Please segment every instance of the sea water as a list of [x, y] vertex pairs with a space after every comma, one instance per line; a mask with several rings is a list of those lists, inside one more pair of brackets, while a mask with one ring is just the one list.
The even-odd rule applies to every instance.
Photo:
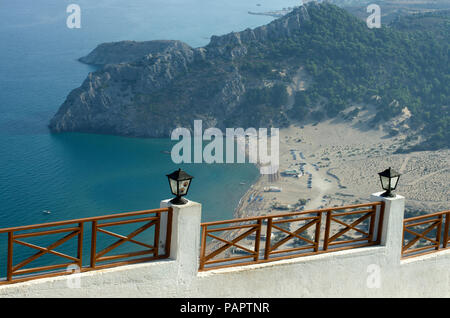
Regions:
[[[212, 35], [220, 35], [269, 23], [273, 17], [249, 15], [247, 11], [268, 11], [296, 5], [299, 1], [287, 0], [111, 0], [38, 0], [2, 0], [0, 7], [0, 228], [64, 220], [138, 210], [158, 208], [160, 200], [171, 197], [166, 176], [178, 167], [167, 153], [174, 143], [168, 139], [141, 139], [78, 133], [50, 134], [46, 126], [71, 90], [80, 86], [82, 82], [95, 68], [76, 61], [80, 57], [86, 55], [100, 43], [124, 40], [138, 41], [164, 39], [184, 41], [193, 47], [205, 46]], [[258, 178], [258, 170], [251, 164], [188, 164], [180, 166], [195, 177], [188, 198], [202, 203], [202, 222], [232, 218], [234, 209], [250, 184]], [[81, 29], [67, 28], [67, 6], [76, 3], [81, 9]], [[5, 275], [6, 234], [0, 234], [0, 274]], [[21, 257], [22, 253], [15, 253], [15, 259]], [[33, 265], [38, 265], [41, 261], [37, 260]]]

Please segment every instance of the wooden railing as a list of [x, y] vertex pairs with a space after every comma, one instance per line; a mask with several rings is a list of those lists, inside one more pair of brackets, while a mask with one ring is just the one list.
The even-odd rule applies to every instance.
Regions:
[[[200, 261], [200, 270], [253, 264], [321, 253], [354, 248], [379, 244], [381, 235], [384, 211], [384, 202], [372, 202], [365, 204], [361, 204], [307, 211], [279, 214], [222, 221], [202, 223], [202, 231]], [[324, 225], [324, 235], [321, 239], [322, 218], [326, 219]], [[349, 231], [353, 232], [353, 236], [349, 236]]]
[[432, 253], [449, 247], [449, 242], [450, 210], [438, 212], [404, 219], [403, 228], [403, 235], [402, 258], [412, 257]]
[[[170, 254], [171, 227], [172, 221], [172, 208], [165, 208], [116, 214], [33, 225], [0, 229], [0, 233], [8, 233], [6, 272], [6, 280], [0, 281], [0, 284], [19, 282], [37, 278], [49, 277], [72, 273], [67, 271], [52, 271], [74, 265], [78, 266], [80, 272], [122, 265], [148, 261], [156, 259], [167, 258]], [[46, 254], [54, 255], [69, 261], [67, 262], [28, 268], [23, 268]], [[90, 245], [90, 265], [83, 266], [83, 237], [87, 222], [91, 222]], [[15, 243], [25, 246], [39, 251], [15, 264], [13, 260]], [[28, 238], [33, 238], [62, 233], [66, 234], [46, 247], [24, 241]], [[142, 223], [146, 223], [127, 235], [119, 234], [105, 228], [127, 224]], [[142, 250], [112, 255], [105, 255], [125, 243], [129, 242], [146, 248]], [[165, 244], [165, 250], [160, 254], [158, 249], [159, 244], [161, 225], [161, 213], [167, 213], [167, 218]], [[76, 239], [76, 257], [55, 250], [55, 248], [72, 239]], [[115, 242], [97, 252], [99, 242], [97, 238], [99, 232], [118, 239]], [[153, 239], [145, 242], [137, 241], [136, 235], [153, 228]], [[104, 222], [112, 219], [123, 219], [114, 221]], [[146, 257], [137, 258], [135, 257], [145, 255]], [[46, 230], [34, 231], [38, 229]]]

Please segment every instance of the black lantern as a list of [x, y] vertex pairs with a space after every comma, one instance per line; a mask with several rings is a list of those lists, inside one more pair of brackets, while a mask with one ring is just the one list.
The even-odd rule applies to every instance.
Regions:
[[389, 166], [389, 169], [387, 169], [382, 172], [378, 173], [379, 174], [382, 187], [385, 191], [381, 196], [386, 197], [392, 197], [396, 196], [391, 192], [396, 189], [400, 176], [400, 174], [391, 168]]
[[188, 174], [184, 170], [178, 169], [172, 173], [167, 175], [172, 194], [177, 196], [171, 200], [170, 203], [177, 205], [187, 204], [187, 200], [181, 197], [186, 195], [189, 189], [191, 181], [194, 178]]

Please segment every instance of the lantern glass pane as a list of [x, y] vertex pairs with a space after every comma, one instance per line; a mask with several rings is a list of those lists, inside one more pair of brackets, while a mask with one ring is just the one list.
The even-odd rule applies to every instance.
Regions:
[[395, 176], [397, 177], [393, 177], [391, 181], [391, 190], [394, 190], [396, 188], [399, 178], [399, 176]]
[[177, 181], [172, 179], [169, 179], [171, 189], [172, 193], [172, 194], [177, 195], [178, 195], [177, 190]]
[[382, 188], [385, 190], [389, 190], [389, 182], [390, 178], [385, 176], [380, 176], [381, 181], [382, 185]]
[[182, 180], [184, 181], [180, 181], [180, 184], [179, 195], [184, 195], [186, 194], [189, 187], [190, 181], [192, 180]]

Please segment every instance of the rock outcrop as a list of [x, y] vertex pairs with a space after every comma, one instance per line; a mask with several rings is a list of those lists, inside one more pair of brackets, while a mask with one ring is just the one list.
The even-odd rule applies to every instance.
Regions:
[[106, 43], [100, 44], [91, 52], [86, 56], [79, 58], [79, 61], [87, 64], [98, 65], [129, 63], [140, 59], [149, 54], [160, 54], [175, 49], [183, 49], [188, 45], [180, 41], [164, 40], [155, 40], [153, 41], [146, 41], [142, 42], [132, 41], [125, 41]]
[[223, 127], [226, 120], [241, 106], [242, 98], [246, 91], [246, 85], [259, 86], [263, 83], [247, 83], [235, 61], [246, 55], [248, 46], [275, 38], [286, 37], [292, 32], [300, 29], [303, 21], [309, 19], [306, 9], [301, 7], [282, 18], [273, 21], [267, 25], [221, 36], [213, 36], [207, 46], [195, 49], [180, 41], [156, 41], [140, 42], [126, 41], [102, 44], [85, 57], [79, 58], [81, 62], [105, 66], [95, 72], [90, 73], [80, 87], [72, 91], [50, 122], [49, 127], [52, 132], [63, 132], [68, 131], [110, 134], [140, 137], [167, 137], [176, 126], [192, 127], [194, 119], [202, 119], [205, 127], [210, 126]]
[[406, 106], [410, 111], [410, 119], [402, 121], [402, 129], [410, 129], [409, 134], [423, 134], [429, 149], [449, 145], [448, 81], [448, 56], [449, 22], [448, 12], [435, 16], [444, 22], [435, 24], [425, 32], [410, 30], [407, 26], [430, 16], [413, 15], [402, 24], [406, 26], [399, 30], [395, 24], [377, 29], [369, 29], [364, 21], [359, 20], [343, 9], [326, 2], [320, 3], [312, 2], [297, 8], [264, 26], [212, 37], [209, 44], [200, 48], [193, 48], [180, 41], [117, 42], [100, 45], [81, 61], [103, 65], [96, 71], [89, 74], [81, 86], [70, 93], [48, 125], [52, 132], [87, 132], [139, 137], [168, 137], [175, 127], [193, 128], [194, 120], [203, 120], [203, 128], [216, 127], [223, 130], [228, 127], [281, 128], [293, 122], [334, 118], [354, 103], [373, 104], [377, 110], [372, 122], [374, 127], [400, 115]]

